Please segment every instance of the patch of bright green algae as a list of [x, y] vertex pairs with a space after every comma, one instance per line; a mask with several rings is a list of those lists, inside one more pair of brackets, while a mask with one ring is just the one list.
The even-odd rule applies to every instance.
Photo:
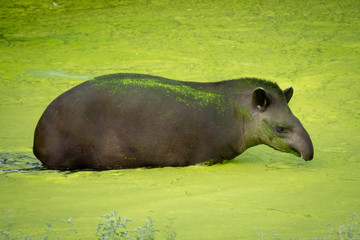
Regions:
[[186, 105], [192, 105], [195, 103], [201, 106], [207, 106], [211, 104], [217, 106], [217, 109], [225, 111], [224, 110], [226, 102], [223, 95], [210, 92], [206, 91], [202, 91], [189, 86], [184, 85], [181, 81], [170, 80], [161, 78], [147, 78], [143, 77], [137, 78], [125, 78], [118, 79], [120, 78], [112, 78], [104, 80], [93, 80], [93, 87], [99, 87], [109, 89], [112, 94], [118, 94], [120, 95], [125, 93], [131, 89], [136, 91], [136, 89], [145, 89], [153, 92], [154, 95], [160, 94], [164, 94], [171, 97], [175, 98], [176, 101], [183, 103]]

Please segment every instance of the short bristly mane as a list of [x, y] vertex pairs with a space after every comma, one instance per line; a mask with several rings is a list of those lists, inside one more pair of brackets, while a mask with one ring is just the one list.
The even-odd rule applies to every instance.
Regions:
[[262, 79], [256, 78], [240, 78], [238, 79], [227, 80], [230, 81], [236, 81], [241, 85], [243, 85], [249, 87], [249, 86], [254, 87], [261, 87], [269, 89], [280, 89], [280, 88], [276, 82], [274, 82]]

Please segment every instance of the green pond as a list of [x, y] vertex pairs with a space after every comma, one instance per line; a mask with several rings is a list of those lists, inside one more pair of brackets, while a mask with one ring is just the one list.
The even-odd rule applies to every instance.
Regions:
[[[0, 3], [0, 229], [8, 229], [8, 219], [12, 225], [11, 231], [16, 235], [21, 230], [29, 235], [48, 231], [45, 222], [57, 218], [52, 231], [63, 239], [73, 239], [61, 219], [71, 219], [79, 239], [96, 239], [96, 230], [100, 217], [118, 210], [118, 216], [132, 218], [132, 227], [142, 226], [149, 215], [154, 222], [154, 228], [161, 230], [156, 239], [165, 239], [170, 217], [178, 239], [257, 239], [261, 237], [255, 227], [266, 233], [276, 231], [281, 239], [299, 238], [303, 239], [327, 236], [327, 225], [338, 226], [346, 223], [353, 212], [360, 213], [360, 0], [267, 0], [221, 0], [185, 0], [177, 1], [161, 0], [55, 1], [15, 0]], [[234, 160], [212, 166], [201, 165], [178, 168], [132, 169], [122, 170], [65, 172], [45, 170], [32, 153], [33, 133], [38, 120], [46, 107], [54, 98], [71, 87], [96, 76], [119, 72], [143, 73], [181, 80], [210, 82], [243, 77], [256, 77], [275, 81], [284, 89], [292, 85], [296, 91], [289, 105], [312, 137], [315, 151], [314, 160], [307, 162], [290, 154], [278, 152], [266, 146], [258, 146], [250, 149]]]

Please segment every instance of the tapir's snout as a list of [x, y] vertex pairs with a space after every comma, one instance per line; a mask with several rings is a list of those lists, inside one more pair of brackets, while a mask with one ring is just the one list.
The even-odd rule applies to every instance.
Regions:
[[312, 142], [310, 137], [306, 130], [302, 128], [300, 131], [301, 131], [298, 135], [293, 147], [300, 155], [305, 161], [309, 161], [313, 159], [314, 151]]
[[301, 157], [306, 161], [309, 161], [313, 159], [313, 147], [311, 141], [310, 143], [311, 147], [310, 145], [309, 150], [303, 153], [301, 153]]
[[313, 146], [311, 141], [309, 138], [310, 142], [309, 140], [309, 145], [306, 151], [305, 151], [301, 153], [301, 157], [306, 161], [309, 161], [313, 159], [314, 152], [313, 150]]

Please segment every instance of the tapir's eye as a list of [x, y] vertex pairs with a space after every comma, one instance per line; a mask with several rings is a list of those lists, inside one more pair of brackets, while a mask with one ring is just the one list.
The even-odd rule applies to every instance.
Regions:
[[285, 133], [285, 128], [281, 126], [277, 126], [276, 129], [277, 132], [280, 133]]

